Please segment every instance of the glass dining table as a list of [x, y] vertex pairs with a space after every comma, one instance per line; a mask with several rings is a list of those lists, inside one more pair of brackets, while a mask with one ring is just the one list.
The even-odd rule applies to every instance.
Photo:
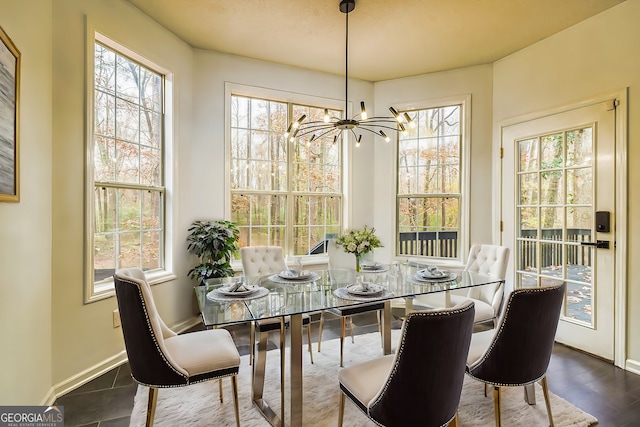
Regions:
[[[450, 291], [472, 287], [494, 285], [504, 280], [474, 272], [452, 269], [440, 274], [431, 274], [425, 265], [415, 264], [395, 264], [357, 273], [353, 270], [321, 270], [305, 271], [291, 275], [290, 271], [256, 277], [239, 278], [235, 277], [208, 280], [205, 286], [194, 287], [203, 322], [207, 328], [272, 318], [288, 318], [290, 339], [290, 380], [289, 401], [291, 426], [303, 426], [303, 315], [353, 305], [360, 305], [374, 302], [383, 304], [381, 319], [383, 354], [391, 354], [391, 301], [404, 298], [406, 312], [411, 311], [413, 298], [418, 295], [437, 293], [445, 293], [445, 306]], [[282, 422], [262, 396], [266, 351], [258, 351], [254, 363], [252, 381], [252, 399], [255, 405], [272, 425], [279, 426]], [[236, 291], [232, 291], [241, 281], [243, 285]]]

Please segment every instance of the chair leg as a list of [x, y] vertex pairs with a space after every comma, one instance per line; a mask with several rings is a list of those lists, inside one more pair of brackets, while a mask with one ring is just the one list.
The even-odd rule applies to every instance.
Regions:
[[344, 411], [345, 397], [344, 393], [340, 392], [339, 406], [338, 423], [338, 427], [343, 427]]
[[354, 338], [353, 323], [352, 318], [350, 315], [348, 319], [349, 323], [349, 328], [351, 336], [352, 344], [355, 343]]
[[220, 377], [219, 382], [219, 391], [220, 403], [224, 403], [223, 398], [223, 389], [222, 380]]
[[456, 411], [454, 418], [449, 422], [448, 427], [457, 427], [458, 425], [458, 411]]
[[321, 312], [320, 318], [319, 329], [318, 338], [318, 342], [317, 351], [320, 352], [321, 350], [322, 334], [323, 330], [324, 318], [324, 312]]
[[146, 423], [146, 427], [151, 427], [153, 426], [156, 407], [157, 399], [157, 395], [158, 389], [150, 386], [149, 391]]
[[239, 407], [238, 396], [238, 390], [237, 375], [233, 375], [232, 377], [231, 375], [231, 379], [233, 394], [234, 406], [236, 422], [236, 427], [240, 427]]
[[312, 346], [311, 335], [311, 324], [310, 322], [307, 326], [307, 332], [308, 348], [310, 359], [311, 364], [313, 364], [314, 363], [313, 358]]
[[546, 376], [545, 376], [540, 380], [543, 391], [543, 393], [547, 410], [549, 421], [549, 425], [550, 427], [554, 427], [549, 395], [547, 381]]
[[343, 317], [341, 317], [341, 326], [340, 347], [340, 367], [343, 367], [343, 358], [344, 340], [346, 332], [346, 319], [343, 315]]
[[381, 312], [379, 309], [376, 313], [377, 320], [378, 332], [380, 333], [381, 341], [381, 346], [384, 347], [384, 339], [383, 332], [381, 324]]
[[281, 383], [281, 410], [280, 423], [281, 427], [284, 427], [285, 413], [285, 346], [286, 332], [285, 328], [284, 317], [280, 317], [280, 365], [281, 373], [280, 377]]
[[494, 386], [494, 409], [495, 413], [496, 427], [500, 427], [501, 425], [500, 403], [500, 387], [498, 386]]
[[254, 322], [250, 322], [250, 339], [249, 337], [250, 345], [249, 365], [252, 365], [254, 361], [255, 345], [255, 326]]

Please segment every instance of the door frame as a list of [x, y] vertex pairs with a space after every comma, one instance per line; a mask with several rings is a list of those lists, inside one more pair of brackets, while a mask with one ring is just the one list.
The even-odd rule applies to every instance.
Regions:
[[[492, 149], [494, 158], [499, 164], [493, 168], [492, 184], [493, 200], [493, 218], [497, 219], [493, 224], [492, 229], [493, 241], [502, 244], [503, 239], [501, 227], [503, 218], [501, 217], [503, 201], [502, 191], [503, 160], [501, 156], [504, 136], [503, 132], [505, 127], [585, 107], [612, 99], [617, 101], [614, 127], [615, 131], [615, 162], [614, 166], [615, 172], [616, 202], [615, 200], [615, 246], [614, 310], [614, 365], [627, 370], [637, 371], [626, 365], [626, 347], [627, 291], [628, 217], [627, 212], [628, 196], [628, 88], [587, 99], [580, 102], [564, 105], [546, 110], [529, 113], [498, 121], [494, 125]], [[507, 291], [513, 290], [515, 281], [513, 261], [509, 266], [506, 279]]]

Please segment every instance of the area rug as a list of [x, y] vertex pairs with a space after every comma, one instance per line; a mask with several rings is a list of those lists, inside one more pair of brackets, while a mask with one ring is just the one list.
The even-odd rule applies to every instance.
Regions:
[[[211, 381], [186, 387], [159, 390], [154, 424], [159, 427], [194, 426], [235, 426], [235, 422], [230, 379], [223, 379], [224, 404], [219, 402], [218, 381]], [[306, 345], [303, 352], [304, 392], [303, 400], [304, 404], [303, 420], [304, 426], [337, 426], [339, 391], [337, 376], [339, 368], [339, 339], [323, 342], [321, 353], [314, 352], [314, 364], [310, 363]], [[524, 400], [522, 387], [503, 388], [501, 405], [503, 426], [548, 426], [547, 414], [541, 389], [536, 383], [537, 405], [528, 405]], [[485, 398], [482, 384], [466, 377], [459, 409], [459, 426], [495, 426], [492, 392]], [[241, 427], [269, 427], [268, 423], [251, 404], [251, 369], [247, 356], [242, 356], [239, 377], [239, 400]], [[597, 419], [550, 392], [552, 409], [555, 426], [588, 426], [597, 423]], [[349, 340], [345, 341], [345, 366], [380, 356], [382, 351], [379, 333], [355, 336], [355, 345]], [[268, 351], [265, 387], [265, 397], [275, 411], [279, 413], [280, 392], [279, 387], [279, 350]], [[130, 421], [130, 427], [142, 427], [145, 423], [148, 388], [139, 385]], [[347, 399], [345, 406], [344, 427], [371, 427], [376, 426]], [[391, 342], [398, 343], [400, 331], [394, 329]], [[288, 403], [289, 391], [287, 382], [285, 392]], [[285, 423], [289, 425], [288, 415]]]

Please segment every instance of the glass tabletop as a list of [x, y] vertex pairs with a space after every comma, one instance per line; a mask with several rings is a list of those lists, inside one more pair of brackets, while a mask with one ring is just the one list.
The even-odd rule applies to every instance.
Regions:
[[237, 280], [243, 278], [233, 277], [207, 279], [204, 285], [194, 287], [199, 307], [204, 325], [208, 327], [218, 325], [245, 322], [252, 319], [253, 317], [243, 299], [230, 299], [226, 298], [214, 299], [211, 298], [213, 292], [215, 291], [235, 284]]
[[[353, 270], [344, 269], [326, 270], [313, 270], [314, 281], [287, 280], [280, 276], [272, 274], [258, 277], [210, 279], [205, 286], [197, 286], [195, 290], [205, 326], [212, 326], [287, 315], [306, 313], [352, 305], [390, 300], [396, 298], [409, 298], [419, 295], [501, 283], [501, 279], [473, 272], [452, 269], [440, 274], [426, 272], [427, 266], [418, 264], [402, 265], [394, 264], [385, 272], [357, 273]], [[220, 289], [225, 290], [241, 279], [244, 286], [241, 290], [242, 295], [222, 294]]]

